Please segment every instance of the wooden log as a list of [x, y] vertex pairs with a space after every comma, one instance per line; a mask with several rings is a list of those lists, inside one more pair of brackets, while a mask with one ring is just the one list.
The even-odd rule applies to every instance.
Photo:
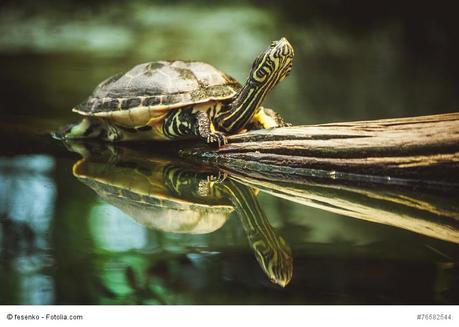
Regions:
[[218, 149], [197, 145], [181, 150], [179, 155], [206, 161], [225, 169], [246, 174], [259, 173], [301, 177], [328, 177], [332, 179], [356, 179], [371, 176], [384, 182], [397, 182], [397, 178], [406, 178], [417, 179], [420, 183], [440, 181], [459, 185], [459, 113], [451, 113], [416, 117], [326, 124], [306, 126], [299, 126], [253, 131], [228, 137], [228, 144]]
[[219, 149], [213, 149], [199, 145], [180, 151], [181, 155], [209, 163], [228, 172], [230, 176], [245, 184], [285, 199], [358, 219], [389, 225], [447, 241], [459, 243], [459, 210], [456, 199], [459, 193], [459, 113], [417, 117], [303, 126], [254, 131], [228, 137], [229, 144]]

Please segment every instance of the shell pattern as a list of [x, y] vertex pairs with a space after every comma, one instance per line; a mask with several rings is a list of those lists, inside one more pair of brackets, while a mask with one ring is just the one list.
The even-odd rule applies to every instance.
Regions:
[[136, 121], [136, 125], [146, 124], [150, 118], [159, 113], [154, 111], [166, 111], [177, 108], [213, 101], [225, 100], [231, 98], [237, 93], [241, 86], [235, 79], [206, 63], [190, 61], [159, 61], [137, 65], [126, 73], [113, 76], [98, 85], [91, 96], [84, 102], [73, 109], [73, 111], [85, 116], [94, 116], [123, 121], [127, 115], [135, 117], [131, 120]]

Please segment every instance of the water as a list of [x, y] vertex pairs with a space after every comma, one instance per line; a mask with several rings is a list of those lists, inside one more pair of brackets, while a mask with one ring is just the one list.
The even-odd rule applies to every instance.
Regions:
[[[98, 82], [139, 62], [172, 58], [199, 59], [210, 63], [243, 81], [255, 55], [272, 40], [287, 36], [297, 51], [292, 74], [273, 91], [266, 103], [295, 124], [382, 118], [455, 111], [459, 102], [457, 72], [453, 59], [457, 53], [447, 28], [451, 22], [447, 12], [432, 12], [429, 20], [386, 12], [373, 17], [371, 25], [365, 18], [365, 7], [355, 17], [339, 16], [339, 5], [297, 8], [292, 4], [262, 8], [243, 2], [230, 6], [167, 4], [148, 5], [139, 1], [127, 6], [109, 2], [91, 7], [65, 2], [63, 11], [46, 5], [35, 11], [32, 2], [22, 7], [10, 2], [3, 6], [0, 16], [1, 123], [0, 168], [0, 304], [126, 304], [145, 303], [154, 304], [383, 303], [459, 303], [458, 275], [459, 249], [456, 230], [445, 236], [444, 224], [457, 227], [457, 192], [334, 184], [316, 182], [271, 185], [230, 175], [221, 183], [214, 168], [202, 167], [201, 176], [186, 175], [191, 188], [186, 192], [174, 192], [161, 172], [165, 166], [187, 171], [183, 162], [149, 149], [148, 156], [122, 149], [102, 149], [78, 166], [86, 177], [71, 169], [82, 157], [47, 136], [46, 132], [78, 118], [69, 109], [84, 99]], [[279, 265], [293, 275], [284, 288], [264, 268], [236, 203], [223, 187], [230, 189], [253, 195], [270, 231], [285, 241], [284, 252], [292, 262]], [[123, 197], [107, 197], [107, 186], [116, 179], [118, 188], [131, 189], [131, 197], [149, 185], [175, 199], [168, 208], [178, 203], [183, 207], [183, 193], [189, 202], [222, 207], [222, 211], [189, 209], [182, 215], [150, 208], [141, 210]], [[214, 184], [209, 194], [193, 193], [209, 175]], [[405, 223], [402, 228], [376, 223], [392, 218]], [[411, 224], [413, 218], [426, 228], [417, 229]]]

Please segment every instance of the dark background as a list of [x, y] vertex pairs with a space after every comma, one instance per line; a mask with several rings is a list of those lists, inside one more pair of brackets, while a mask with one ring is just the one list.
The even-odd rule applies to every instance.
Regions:
[[189, 59], [206, 61], [243, 81], [256, 54], [273, 40], [285, 35], [297, 50], [292, 75], [274, 90], [264, 105], [273, 107], [296, 124], [406, 116], [456, 111], [459, 106], [459, 30], [455, 1], [292, 1], [238, 1], [226, 2], [204, 1], [66, 1], [3, 1], [1, 5], [0, 24], [0, 89], [2, 100], [0, 110], [4, 113], [21, 114], [55, 118], [69, 115], [70, 108], [87, 97], [98, 82], [114, 73], [125, 71], [136, 63], [164, 59]]

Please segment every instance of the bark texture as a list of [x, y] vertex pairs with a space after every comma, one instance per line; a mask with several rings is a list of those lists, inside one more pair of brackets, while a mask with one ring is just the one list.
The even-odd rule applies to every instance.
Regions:
[[222, 168], [246, 174], [257, 173], [284, 175], [288, 178], [309, 177], [349, 178], [353, 179], [365, 176], [373, 176], [388, 181], [392, 178], [406, 178], [417, 179], [421, 182], [430, 181], [441, 181], [447, 183], [459, 183], [459, 113], [444, 114], [404, 118], [289, 127], [254, 131], [228, 137], [229, 143], [218, 150], [199, 145], [192, 146], [180, 151], [180, 155], [206, 161]]

